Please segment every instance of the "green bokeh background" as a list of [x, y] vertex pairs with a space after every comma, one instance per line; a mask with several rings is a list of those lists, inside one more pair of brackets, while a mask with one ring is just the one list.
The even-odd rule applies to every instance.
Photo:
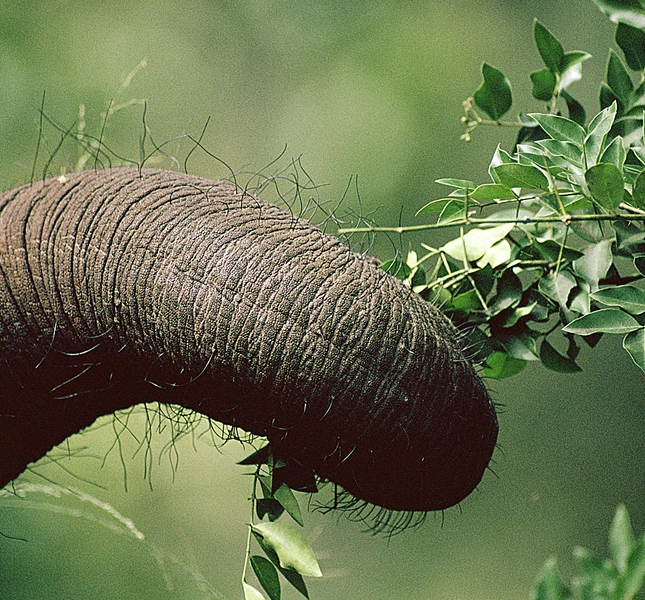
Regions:
[[[300, 155], [309, 175], [321, 185], [321, 201], [336, 203], [351, 176], [358, 175], [360, 198], [351, 193], [346, 205], [382, 224], [413, 223], [415, 210], [442, 192], [432, 181], [445, 175], [481, 180], [497, 141], [510, 150], [514, 132], [500, 129], [478, 130], [471, 145], [459, 142], [461, 103], [479, 84], [483, 59], [504, 71], [514, 84], [515, 108], [540, 109], [531, 98], [527, 72], [541, 68], [531, 37], [533, 17], [539, 18], [570, 49], [588, 50], [595, 58], [584, 65], [585, 80], [571, 89], [593, 111], [614, 29], [589, 0], [403, 1], [202, 1], [27, 2], [9, 1], [0, 4], [0, 187], [8, 189], [29, 180], [38, 136], [38, 107], [46, 90], [46, 112], [69, 127], [84, 103], [88, 125], [95, 133], [110, 99], [147, 98], [147, 122], [157, 142], [189, 132], [198, 133], [209, 115], [212, 119], [202, 143], [238, 171], [261, 169], [287, 148], [283, 162]], [[614, 340], [604, 340], [595, 351], [582, 353], [583, 374], [558, 375], [533, 364], [512, 380], [490, 383], [497, 402], [502, 403], [500, 445], [492, 472], [462, 506], [431, 517], [423, 528], [387, 540], [362, 533], [362, 526], [332, 515], [306, 514], [306, 531], [326, 576], [308, 582], [312, 600], [372, 598], [502, 600], [528, 597], [533, 579], [548, 555], [557, 553], [564, 573], [571, 575], [570, 549], [577, 543], [604, 552], [606, 530], [618, 502], [626, 502], [637, 533], [645, 529], [645, 378]], [[168, 430], [153, 436], [153, 471], [144, 476], [147, 455], [134, 438], [146, 432], [140, 415], [117, 437], [111, 418], [90, 434], [72, 438], [68, 445], [78, 456], [43, 465], [20, 480], [73, 486], [112, 506], [145, 534], [145, 542], [111, 531], [95, 519], [114, 524], [116, 519], [90, 503], [33, 492], [27, 500], [0, 498], [0, 532], [28, 541], [0, 539], [0, 599], [204, 598], [199, 578], [228, 598], [242, 598], [240, 575], [244, 554], [250, 480], [234, 463], [249, 451], [232, 442], [218, 451], [207, 436], [184, 439], [168, 447]], [[136, 158], [142, 118], [136, 106], [109, 122], [109, 140], [118, 150]], [[190, 172], [213, 178], [226, 175], [226, 169], [204, 153], [196, 152], [190, 161]], [[420, 237], [375, 240], [374, 252], [385, 258], [424, 238]], [[119, 93], [122, 81], [143, 58], [148, 65]], [[109, 451], [117, 438], [121, 443], [128, 483], [117, 447]], [[284, 599], [299, 597], [286, 589]], [[50, 129], [49, 148], [57, 141]]]

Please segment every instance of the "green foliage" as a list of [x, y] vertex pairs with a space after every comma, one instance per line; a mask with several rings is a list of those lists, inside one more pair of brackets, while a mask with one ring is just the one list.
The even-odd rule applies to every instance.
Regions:
[[565, 585], [558, 571], [555, 557], [550, 557], [546, 562], [536, 582], [533, 595], [534, 600], [630, 600], [636, 596], [642, 588], [645, 577], [645, 535], [636, 541], [633, 534], [628, 513], [624, 505], [619, 505], [609, 531], [609, 558], [600, 559], [584, 548], [576, 547], [573, 553], [579, 574], [571, 582], [570, 586]]
[[263, 548], [272, 550], [279, 557], [279, 566], [285, 569], [289, 569], [303, 575], [317, 577], [322, 575], [309, 544], [298, 530], [291, 526], [281, 523], [262, 522], [251, 526], [252, 532], [257, 536], [260, 543]]
[[499, 120], [510, 108], [512, 104], [512, 94], [509, 81], [499, 70], [485, 63], [483, 64], [482, 71], [484, 81], [479, 89], [475, 92], [474, 97], [479, 107], [487, 113], [493, 120]]
[[[438, 303], [454, 322], [472, 332], [471, 344], [484, 363], [484, 375], [495, 379], [519, 374], [528, 361], [541, 362], [546, 368], [567, 374], [582, 370], [576, 362], [582, 340], [593, 347], [605, 333], [623, 335], [623, 345], [637, 365], [645, 372], [645, 140], [642, 133], [645, 108], [645, 7], [635, 0], [596, 3], [617, 23], [616, 40], [626, 60], [610, 49], [604, 83], [600, 87], [600, 110], [587, 122], [587, 112], [567, 89], [582, 77], [582, 64], [591, 56], [584, 51], [567, 51], [555, 35], [536, 19], [533, 30], [536, 47], [545, 67], [529, 75], [534, 98], [546, 102], [546, 110], [519, 114], [516, 121], [501, 121], [512, 105], [511, 84], [501, 71], [484, 63], [482, 86], [464, 104], [465, 141], [478, 126], [490, 124], [518, 127], [519, 133], [512, 153], [498, 147], [489, 165], [489, 181], [478, 183], [453, 177], [436, 180], [450, 189], [446, 197], [432, 201], [417, 212], [435, 219], [425, 229], [456, 228], [456, 238], [438, 248], [422, 243], [425, 254], [409, 253], [406, 260], [389, 261], [384, 267], [425, 297]], [[406, 231], [403, 227], [370, 230]]]
[[645, 29], [645, 7], [640, 0], [594, 0], [600, 9], [609, 17], [612, 22], [618, 23], [622, 23], [637, 29]]
[[[311, 547], [299, 530], [290, 525], [276, 522], [285, 512], [300, 526], [304, 526], [301, 510], [293, 491], [284, 483], [278, 485], [273, 475], [280, 465], [274, 464], [272, 455], [266, 447], [247, 458], [242, 464], [258, 464], [254, 479], [254, 491], [252, 497], [252, 514], [247, 543], [246, 562], [242, 578], [242, 582], [245, 600], [260, 600], [264, 598], [263, 594], [246, 581], [246, 565], [250, 564], [261, 588], [268, 596], [270, 600], [280, 600], [281, 594], [280, 574], [304, 597], [310, 598], [303, 576], [318, 577], [322, 576], [321, 572]], [[251, 553], [251, 544], [253, 536], [267, 557]], [[256, 492], [258, 485], [262, 491], [263, 498], [258, 498]], [[269, 521], [261, 521], [266, 516]], [[260, 521], [256, 522], [256, 516]]]

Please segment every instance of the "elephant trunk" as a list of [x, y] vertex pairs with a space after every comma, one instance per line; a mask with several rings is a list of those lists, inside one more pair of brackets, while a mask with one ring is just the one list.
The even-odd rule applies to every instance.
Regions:
[[457, 504], [478, 484], [494, 450], [498, 429], [494, 408], [483, 383], [461, 351], [457, 332], [438, 310], [339, 241], [293, 215], [227, 185], [167, 171], [116, 169], [78, 173], [20, 188], [0, 195], [0, 485], [4, 485], [54, 446], [103, 415], [143, 402], [180, 404], [226, 424], [269, 438], [274, 456], [342, 486], [355, 497], [393, 510], [428, 511]]

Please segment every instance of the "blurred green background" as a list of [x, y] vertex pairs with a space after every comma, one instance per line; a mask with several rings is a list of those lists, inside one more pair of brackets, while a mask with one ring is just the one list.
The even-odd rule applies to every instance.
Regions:
[[[321, 201], [336, 204], [352, 176], [358, 176], [360, 195], [350, 194], [344, 206], [384, 225], [415, 222], [414, 211], [441, 193], [433, 179], [449, 176], [482, 180], [497, 141], [511, 150], [514, 131], [478, 129], [471, 144], [459, 142], [461, 102], [478, 87], [483, 59], [504, 71], [514, 86], [515, 110], [542, 108], [531, 98], [527, 72], [542, 67], [532, 40], [532, 18], [537, 17], [560, 38], [567, 50], [587, 50], [595, 57], [584, 65], [584, 79], [570, 90], [593, 111], [614, 28], [589, 0], [399, 1], [263, 1], [167, 0], [8, 2], [0, 4], [0, 182], [3, 190], [29, 181], [38, 137], [38, 111], [44, 90], [46, 113], [70, 127], [85, 104], [87, 129], [97, 133], [109, 100], [148, 99], [146, 120], [157, 144], [187, 132], [198, 135], [208, 116], [212, 117], [202, 144], [238, 171], [259, 171], [288, 147], [280, 165], [297, 156], [320, 188]], [[326, 576], [308, 582], [312, 600], [369, 598], [503, 600], [527, 598], [534, 578], [547, 556], [557, 552], [564, 573], [571, 575], [571, 547], [577, 543], [603, 553], [607, 529], [617, 503], [626, 502], [637, 533], [645, 528], [645, 378], [614, 340], [604, 340], [595, 351], [582, 354], [583, 374], [562, 376], [532, 365], [516, 378], [491, 384], [495, 400], [502, 404], [500, 448], [478, 491], [456, 508], [430, 517], [424, 527], [387, 540], [372, 537], [342, 517], [308, 513], [306, 531]], [[232, 442], [219, 451], [206, 434], [170, 444], [168, 428], [154, 436], [151, 455], [138, 445], [146, 429], [141, 414], [127, 422], [131, 434], [110, 418], [93, 432], [76, 437], [19, 482], [67, 484], [111, 506], [146, 536], [144, 542], [125, 532], [125, 522], [88, 500], [33, 491], [24, 498], [0, 497], [0, 533], [27, 541], [0, 538], [0, 599], [207, 598], [209, 586], [230, 599], [242, 597], [240, 575], [244, 554], [251, 479], [234, 463], [249, 451]], [[141, 106], [118, 113], [109, 123], [105, 138], [120, 152], [137, 159], [141, 130]], [[213, 178], [228, 175], [222, 165], [198, 150], [188, 164], [192, 173]], [[384, 259], [425, 237], [375, 240], [374, 252]], [[51, 127], [41, 150], [39, 166], [58, 140]], [[147, 65], [125, 90], [118, 91], [125, 78], [145, 58]], [[55, 174], [71, 160], [63, 150], [50, 174]], [[166, 146], [171, 153], [181, 144], [184, 154], [192, 145], [185, 139]], [[299, 597], [286, 589], [284, 599]]]

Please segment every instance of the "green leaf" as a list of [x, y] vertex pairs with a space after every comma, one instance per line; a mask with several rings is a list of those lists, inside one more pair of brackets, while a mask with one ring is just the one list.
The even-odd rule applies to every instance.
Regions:
[[522, 307], [516, 308], [507, 318], [503, 323], [501, 327], [508, 328], [512, 327], [518, 323], [520, 319], [532, 313], [536, 307], [538, 303], [535, 301], [529, 305]]
[[478, 290], [479, 290], [483, 297], [487, 297], [493, 289], [495, 282], [495, 277], [491, 265], [487, 265], [473, 273], [472, 272], [471, 278]]
[[571, 163], [577, 166], [582, 166], [582, 152], [579, 147], [569, 142], [563, 142], [550, 139], [546, 139], [535, 142], [553, 155], [557, 156], [561, 156]]
[[514, 158], [498, 144], [496, 148], [490, 163], [489, 168], [489, 172], [492, 167], [498, 166], [502, 164], [508, 164], [516, 162]]
[[274, 565], [267, 559], [262, 556], [254, 555], [250, 557], [251, 566], [260, 584], [271, 600], [280, 600], [281, 592], [280, 583], [278, 573]]
[[443, 178], [435, 180], [435, 184], [436, 183], [443, 185], [460, 189], [471, 190], [476, 187], [472, 181], [452, 178]]
[[302, 516], [298, 502], [290, 488], [286, 484], [282, 484], [273, 494], [274, 498], [282, 505], [287, 512], [300, 526], [304, 526], [304, 522]]
[[637, 208], [641, 209], [645, 209], [645, 171], [642, 171], [638, 176], [635, 181], [633, 185], [632, 194], [632, 204]]
[[591, 195], [596, 202], [604, 208], [614, 210], [623, 201], [624, 191], [623, 177], [618, 169], [615, 165], [607, 163], [600, 163], [587, 170], [585, 174], [585, 179]]
[[580, 372], [581, 368], [570, 358], [561, 354], [546, 340], [544, 340], [540, 349], [540, 359], [543, 365], [547, 368], [554, 371], [564, 373], [569, 373]]
[[380, 265], [379, 264], [379, 269], [383, 270], [388, 274], [393, 276], [400, 280], [405, 280], [411, 274], [411, 270], [409, 266], [403, 261], [396, 259], [392, 259], [394, 260], [387, 261]]
[[622, 103], [619, 99], [609, 87], [603, 82], [601, 85], [599, 97], [599, 102], [602, 109], [607, 108], [614, 103], [617, 103], [619, 109], [622, 113], [623, 107]]
[[448, 203], [455, 200], [451, 198], [443, 198], [441, 199], [434, 200], [425, 205], [416, 212], [415, 215], [416, 216], [427, 213], [434, 213], [441, 212]]
[[264, 522], [251, 525], [252, 531], [261, 537], [261, 543], [277, 553], [282, 568], [291, 569], [305, 576], [321, 577], [322, 574], [309, 544], [299, 531], [292, 527], [281, 523], [271, 523]]
[[418, 265], [413, 271], [412, 277], [410, 283], [410, 284], [414, 291], [418, 291], [415, 289], [422, 286], [425, 287], [426, 281], [426, 274], [424, 269], [422, 265]]
[[541, 257], [554, 264], [562, 254], [562, 261], [572, 261], [583, 256], [583, 253], [568, 247], [562, 247], [562, 244], [556, 242], [551, 239], [546, 239], [540, 242], [534, 241], [534, 246]]
[[644, 103], [629, 111], [629, 114], [620, 118], [616, 123], [616, 129], [615, 133], [622, 135], [624, 139], [624, 147], [639, 146], [643, 144], [643, 140], [642, 119], [643, 115], [642, 110], [645, 104], [645, 97], [639, 100]]
[[584, 336], [596, 333], [627, 333], [641, 328], [641, 326], [631, 315], [619, 309], [610, 308], [595, 311], [574, 320], [564, 327], [562, 331]]
[[553, 72], [547, 68], [545, 68], [530, 74], [530, 79], [532, 83], [532, 94], [534, 98], [544, 101], [550, 101], [554, 94], [557, 81]]
[[613, 23], [623, 23], [639, 29], [645, 29], [645, 9], [642, 4], [637, 0], [593, 0], [602, 12], [606, 14]]
[[585, 578], [593, 580], [600, 580], [606, 573], [601, 560], [590, 551], [585, 548], [577, 546], [578, 547], [574, 547], [573, 553], [575, 561], [577, 567]]
[[549, 160], [547, 160], [548, 153], [544, 152], [544, 150], [538, 146], [530, 143], [523, 143], [516, 146], [518, 161], [519, 165], [526, 165], [536, 167], [539, 169], [545, 169], [549, 168]]
[[469, 196], [473, 188], [457, 188], [452, 190], [449, 195], [449, 199], [464, 199]]
[[[638, 176], [643, 170], [642, 165], [636, 164], [632, 164], [631, 155], [629, 162], [625, 164], [623, 168], [626, 181], [629, 181], [633, 184]], [[631, 150], [631, 147], [625, 151], [628, 152]], [[624, 143], [624, 137], [623, 140]]]
[[[259, 476], [258, 481], [260, 482], [263, 493], [265, 499], [270, 499], [272, 496], [272, 476]], [[272, 456], [270, 464], [273, 465], [273, 458]]]
[[641, 328], [627, 334], [623, 341], [623, 346], [627, 351], [636, 365], [642, 370], [645, 371], [645, 328]]
[[590, 200], [584, 196], [574, 194], [566, 198], [561, 198], [565, 207], [570, 212], [577, 210], [584, 210], [588, 212], [593, 206]]
[[563, 75], [568, 70], [578, 66], [583, 62], [593, 57], [592, 55], [586, 52], [582, 51], [569, 51], [565, 52], [562, 64], [562, 69]]
[[493, 315], [497, 314], [509, 308], [516, 308], [520, 303], [522, 296], [522, 285], [520, 280], [516, 274], [511, 269], [507, 269], [497, 283], [497, 293], [490, 310]]
[[477, 266], [482, 267], [489, 265], [494, 268], [507, 262], [510, 261], [512, 254], [512, 250], [511, 246], [507, 240], [504, 239], [493, 245], [484, 255], [484, 256], [477, 261]]
[[517, 162], [509, 153], [502, 149], [500, 145], [498, 144], [489, 165], [488, 172], [492, 180], [496, 183], [500, 183], [499, 179], [495, 173], [494, 168], [502, 164], [514, 164]]
[[[573, 52], [575, 53], [565, 53], [563, 64], [568, 64], [569, 66], [565, 67], [563, 66], [557, 90], [563, 90], [582, 78], [582, 61], [591, 56], [584, 53]], [[579, 60], [575, 60], [579, 57], [576, 55], [586, 55], [582, 60]]]
[[577, 592], [576, 597], [587, 600], [607, 600], [615, 598], [612, 592], [616, 582], [617, 572], [609, 562], [601, 560], [586, 549], [579, 547], [575, 547], [573, 553], [578, 568], [582, 574], [582, 576], [574, 580], [575, 591]]
[[302, 575], [292, 570], [283, 569], [279, 567], [280, 572], [295, 589], [303, 596], [308, 599], [309, 599], [308, 591]]
[[645, 539], [641, 538], [633, 549], [628, 558], [626, 571], [621, 582], [621, 589], [620, 587], [621, 598], [632, 599], [641, 590], [645, 576]]
[[554, 74], [561, 74], [564, 56], [564, 51], [562, 45], [549, 30], [536, 19], [534, 22], [534, 39], [538, 50], [546, 67]]
[[617, 109], [617, 105], [612, 101], [609, 105], [594, 116], [587, 129], [588, 132], [584, 141], [584, 151], [587, 165], [592, 165], [596, 164], [599, 155], [609, 131], [610, 131], [615, 119]]
[[645, 291], [630, 285], [620, 285], [622, 286], [607, 287], [597, 290], [591, 294], [591, 298], [607, 306], [613, 306], [621, 308], [632, 314], [637, 315], [645, 312]]
[[610, 131], [612, 125], [615, 119], [617, 108], [611, 106], [603, 109], [594, 116], [587, 127], [587, 131], [589, 135], [595, 134], [599, 137], [604, 137], [605, 134]]
[[472, 199], [479, 200], [513, 199], [517, 198], [516, 194], [507, 186], [500, 184], [495, 183], [491, 184], [484, 184], [480, 185], [474, 190], [470, 196]]
[[614, 164], [622, 173], [624, 164], [626, 157], [626, 155], [623, 143], [623, 138], [620, 136], [616, 136], [605, 149], [602, 153], [599, 162], [602, 163], [609, 163]]
[[630, 258], [640, 255], [645, 255], [645, 231], [642, 226], [638, 226], [634, 223], [618, 221], [612, 224], [616, 234], [617, 253], [623, 256]]
[[474, 290], [470, 290], [466, 292], [458, 295], [453, 298], [452, 305], [454, 309], [468, 312], [472, 310], [480, 310], [483, 308], [476, 291]]
[[628, 557], [635, 545], [635, 541], [629, 517], [626, 507], [621, 503], [617, 508], [615, 515], [609, 530], [609, 547], [610, 555], [619, 572], [623, 573], [626, 569]]
[[442, 223], [464, 218], [466, 215], [465, 201], [461, 200], [451, 200], [442, 209], [437, 222]]
[[495, 244], [506, 237], [507, 234], [513, 229], [514, 225], [510, 223], [487, 229], [473, 229], [467, 232], [464, 236], [452, 240], [443, 246], [440, 250], [459, 261], [475, 261], [479, 259]]
[[549, 186], [548, 179], [536, 166], [512, 163], [514, 164], [504, 164], [493, 168], [501, 183], [508, 187], [512, 188], [516, 187], [530, 189], [537, 189], [548, 190]]
[[267, 514], [271, 521], [275, 521], [283, 514], [284, 510], [283, 506], [278, 501], [273, 498], [262, 498], [256, 500], [256, 512], [259, 519], [263, 519]]
[[645, 165], [645, 147], [641, 146], [633, 146], [630, 148], [636, 157], [640, 162], [643, 165]]
[[510, 333], [506, 330], [497, 336], [500, 341], [509, 355], [517, 359], [528, 361], [535, 361], [539, 360], [536, 341], [535, 337], [526, 333], [522, 333], [518, 335]]
[[269, 462], [273, 460], [272, 455], [271, 448], [269, 444], [268, 444], [255, 451], [250, 455], [245, 458], [237, 463], [240, 465], [252, 465], [269, 464]]
[[245, 582], [242, 582], [245, 600], [265, 600], [265, 598], [257, 589], [250, 585]]
[[564, 142], [570, 142], [581, 148], [586, 134], [585, 129], [576, 122], [561, 116], [547, 114], [531, 113], [530, 115], [542, 128], [550, 137], [556, 140]]
[[474, 94], [474, 100], [478, 107], [488, 114], [490, 118], [496, 121], [500, 119], [510, 108], [512, 104], [512, 94], [510, 84], [506, 77], [502, 72], [484, 62], [482, 69], [484, 80], [482, 84]]
[[586, 112], [583, 105], [570, 95], [566, 90], [562, 90], [561, 94], [560, 94], [567, 104], [567, 107], [570, 119], [584, 127], [586, 119]]
[[645, 34], [642, 30], [623, 23], [619, 23], [616, 31], [615, 38], [616, 42], [623, 52], [627, 63], [630, 68], [635, 71], [642, 71], [645, 67]]
[[302, 575], [293, 570], [282, 568], [280, 565], [280, 560], [277, 554], [271, 548], [261, 544], [263, 550], [269, 559], [278, 570], [289, 583], [302, 594], [305, 598], [309, 599], [308, 591]]
[[586, 247], [583, 252], [583, 256], [573, 262], [574, 272], [590, 284], [590, 291], [594, 292], [598, 289], [599, 281], [605, 277], [611, 266], [613, 261], [612, 247], [612, 240], [603, 240], [595, 244]]
[[634, 256], [633, 261], [635, 267], [639, 272], [641, 275], [645, 275], [645, 256], [641, 255], [636, 255], [638, 256]]
[[620, 58], [612, 49], [610, 49], [606, 76], [607, 84], [612, 91], [624, 106], [629, 106], [634, 89], [634, 86], [630, 76]]
[[514, 358], [503, 352], [493, 352], [486, 360], [487, 367], [483, 371], [484, 376], [495, 379], [501, 379], [510, 377], [519, 373], [525, 368], [527, 361]]
[[580, 281], [579, 286], [574, 292], [574, 294], [570, 301], [570, 305], [569, 307], [571, 311], [581, 314], [586, 314], [591, 311], [589, 291], [590, 293], [590, 285], [585, 281]]
[[573, 597], [570, 591], [564, 584], [557, 570], [557, 562], [555, 557], [550, 557], [546, 562], [539, 575], [535, 585], [534, 596], [534, 600], [571, 600]]
[[559, 271], [557, 274], [553, 272], [548, 273], [538, 281], [538, 290], [545, 296], [555, 301], [563, 308], [567, 308], [567, 302], [571, 291], [577, 284], [574, 276], [568, 271]]

